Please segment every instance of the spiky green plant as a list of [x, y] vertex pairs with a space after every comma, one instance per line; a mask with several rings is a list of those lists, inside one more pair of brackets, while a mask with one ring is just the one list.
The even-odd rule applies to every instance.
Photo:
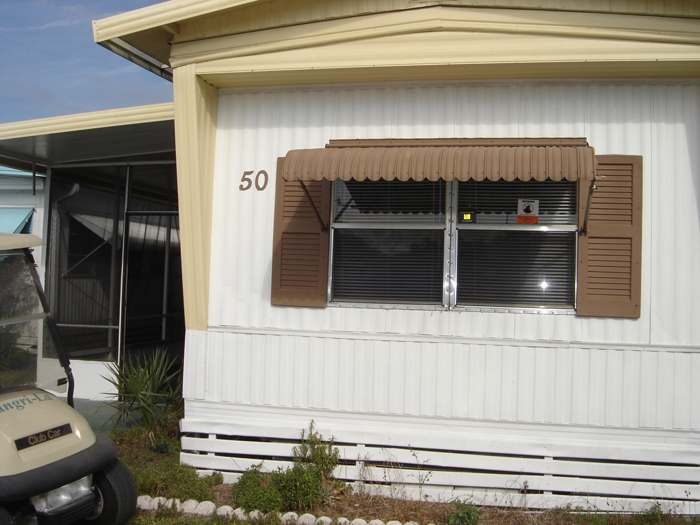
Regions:
[[128, 355], [120, 365], [114, 362], [107, 364], [112, 376], [104, 378], [115, 387], [116, 393], [110, 394], [113, 398], [107, 404], [117, 411], [112, 418], [113, 430], [120, 424], [134, 424], [149, 428], [170, 418], [179, 417], [182, 413], [182, 370], [175, 357], [169, 358], [166, 348], [158, 347], [152, 354], [138, 356]]

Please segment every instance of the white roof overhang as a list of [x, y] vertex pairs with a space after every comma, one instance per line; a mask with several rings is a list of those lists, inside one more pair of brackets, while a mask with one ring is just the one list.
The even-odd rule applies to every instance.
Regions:
[[234, 9], [240, 6], [260, 2], [260, 0], [172, 0], [102, 19], [93, 21], [93, 33], [95, 42], [146, 69], [172, 82], [172, 70], [169, 64], [171, 37], [179, 32], [179, 23]]
[[155, 154], [168, 156], [174, 159], [175, 146], [173, 103], [161, 104], [79, 114], [5, 124], [0, 124], [0, 164], [30, 171], [34, 163], [37, 172], [44, 173], [47, 166], [84, 162], [113, 161], [123, 161]]
[[94, 40], [159, 75], [172, 79], [171, 68], [195, 63], [197, 75], [216, 87], [229, 87], [374, 81], [495, 78], [700, 77], [700, 4], [692, 9], [679, 0], [633, 2], [623, 9], [595, 0], [587, 7], [573, 0], [542, 1], [536, 0], [487, 1], [483, 0], [431, 1], [396, 0], [389, 5], [378, 1], [359, 4], [351, 2], [314, 2], [307, 0], [291, 3], [256, 0], [174, 0], [93, 22]]

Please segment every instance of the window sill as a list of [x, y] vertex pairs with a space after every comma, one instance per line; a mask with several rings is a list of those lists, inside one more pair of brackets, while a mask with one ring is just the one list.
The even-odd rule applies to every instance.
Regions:
[[423, 305], [395, 304], [369, 303], [331, 302], [326, 307], [396, 310], [414, 310], [468, 312], [485, 313], [535, 314], [546, 315], [576, 315], [575, 309], [571, 308], [547, 308], [525, 307], [504, 307], [482, 306], [458, 306], [453, 308], [449, 308], [441, 305], [431, 305], [427, 304]]

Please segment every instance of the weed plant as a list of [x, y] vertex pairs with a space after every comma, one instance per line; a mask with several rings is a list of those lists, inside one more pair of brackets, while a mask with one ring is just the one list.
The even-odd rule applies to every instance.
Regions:
[[666, 515], [658, 503], [651, 507], [651, 508], [644, 512], [633, 515], [632, 520], [632, 525], [661, 525], [665, 522]]
[[450, 516], [448, 521], [449, 525], [477, 525], [479, 520], [479, 515], [477, 507], [469, 505], [459, 501], [455, 501], [453, 504], [457, 510]]
[[184, 516], [179, 513], [165, 509], [161, 509], [154, 514], [149, 512], [138, 512], [129, 520], [128, 525], [223, 525], [231, 525], [236, 522], [229, 518], [223, 516], [213, 515], [207, 518], [191, 516]]
[[220, 473], [200, 478], [193, 468], [180, 464], [179, 457], [181, 449], [178, 438], [177, 427], [173, 425], [167, 426], [155, 425], [149, 430], [137, 426], [111, 434], [118, 447], [120, 458], [132, 473], [139, 494], [154, 497], [177, 498], [184, 502], [190, 498], [200, 501], [215, 500], [214, 487], [222, 483], [223, 479]]

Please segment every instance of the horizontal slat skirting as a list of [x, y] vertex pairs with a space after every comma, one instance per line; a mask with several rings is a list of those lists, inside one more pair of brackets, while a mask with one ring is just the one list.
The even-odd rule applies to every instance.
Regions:
[[[500, 456], [450, 452], [426, 451], [417, 451], [418, 460], [424, 464], [421, 468], [432, 469], [466, 469], [487, 471], [510, 472], [515, 474], [554, 475], [562, 476], [655, 481], [659, 479], [676, 483], [696, 483], [700, 477], [700, 468], [622, 463], [575, 461], [566, 459]], [[182, 447], [185, 452], [194, 451], [210, 454], [230, 454], [234, 443], [236, 454], [244, 457], [257, 458], [282, 457], [289, 456], [293, 443], [236, 441], [221, 439], [198, 438], [185, 436], [182, 440]], [[368, 464], [381, 465], [391, 463], [409, 467], [417, 462], [412, 450], [397, 448], [382, 448], [367, 446], [362, 447], [339, 445], [340, 458], [345, 461], [361, 460]], [[265, 466], [271, 468], [266, 459]]]
[[[336, 468], [335, 476], [345, 481], [387, 482], [387, 480], [401, 483], [406, 482], [417, 482], [418, 477], [430, 473], [429, 485], [449, 485], [454, 487], [511, 490], [526, 490], [532, 492], [542, 491], [586, 495], [656, 499], [693, 500], [700, 500], [700, 486], [696, 483], [673, 483], [663, 479], [656, 482], [631, 479], [602, 479], [594, 477], [550, 475], [520, 472], [508, 473], [500, 473], [494, 470], [480, 471], [472, 466], [462, 470], [456, 469], [449, 471], [439, 470], [423, 457], [422, 451], [416, 451], [420, 463], [416, 463], [414, 457], [412, 464], [391, 463], [392, 457], [387, 457], [387, 466], [380, 466], [356, 464], [342, 465]], [[191, 454], [184, 451], [181, 455], [181, 461], [194, 467], [222, 471], [243, 471], [260, 463], [260, 458], [255, 458]], [[292, 466], [293, 461], [265, 460], [262, 467], [269, 471]], [[543, 458], [541, 462], [553, 463]]]

